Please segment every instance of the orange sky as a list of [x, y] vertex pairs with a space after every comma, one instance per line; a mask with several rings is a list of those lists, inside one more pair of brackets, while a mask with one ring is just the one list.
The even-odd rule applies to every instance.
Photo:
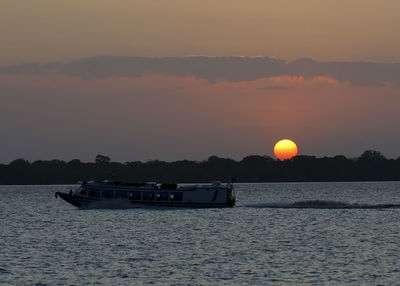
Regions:
[[184, 159], [206, 159], [209, 155], [226, 156], [238, 159], [251, 154], [272, 155], [273, 143], [282, 138], [293, 139], [299, 146], [300, 154], [357, 156], [367, 149], [377, 150], [389, 157], [398, 158], [400, 112], [400, 0], [348, 0], [283, 0], [275, 1], [253, 0], [188, 1], [100, 0], [44, 0], [26, 1], [2, 0], [0, 7], [0, 131], [0, 164], [21, 157], [32, 160], [57, 158], [92, 160], [99, 152], [119, 161], [157, 159], [171, 160]]
[[398, 136], [395, 123], [400, 121], [399, 109], [400, 103], [399, 88], [390, 83], [373, 87], [355, 87], [328, 77], [305, 78], [285, 76], [238, 82], [221, 81], [212, 83], [202, 79], [161, 75], [132, 77], [114, 77], [103, 79], [86, 80], [62, 75], [2, 75], [0, 79], [1, 92], [0, 103], [0, 126], [3, 132], [0, 148], [4, 151], [1, 160], [6, 161], [21, 157], [28, 159], [51, 158], [92, 160], [97, 153], [104, 153], [120, 161], [156, 159], [170, 160], [183, 159], [204, 159], [213, 154], [240, 159], [248, 154], [272, 155], [273, 144], [279, 139], [292, 138], [299, 146], [300, 154], [357, 156], [367, 149], [378, 149], [388, 156], [398, 157]]
[[275, 1], [253, 0], [218, 0], [187, 1], [179, 0], [160, 1], [116, 0], [112, 1], [100, 0], [79, 1], [75, 0], [43, 0], [27, 1], [1, 0], [0, 27], [1, 42], [0, 65], [33, 62], [61, 61], [77, 58], [100, 55], [131, 56], [149, 56], [153, 57], [199, 55], [224, 56], [236, 55], [253, 56], [274, 56], [290, 60], [306, 57], [312, 57], [318, 60], [375, 61], [384, 62], [400, 62], [400, 18], [397, 14], [400, 10], [400, 1], [396, 0], [377, 1], [373, 0], [283, 0]]

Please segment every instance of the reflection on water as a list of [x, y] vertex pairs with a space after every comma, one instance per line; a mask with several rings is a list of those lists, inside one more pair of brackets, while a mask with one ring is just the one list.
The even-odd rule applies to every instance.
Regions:
[[0, 186], [1, 231], [0, 236], [0, 284], [23, 285], [83, 285], [87, 284], [104, 285], [163, 284], [170, 285], [227, 284], [275, 285], [301, 283], [354, 285], [369, 284], [396, 285], [400, 279], [400, 182], [383, 183], [339, 183], [235, 184], [239, 205], [233, 208], [189, 209], [166, 208], [162, 209], [104, 209], [80, 210], [53, 196], [55, 191], [64, 191], [68, 186]]

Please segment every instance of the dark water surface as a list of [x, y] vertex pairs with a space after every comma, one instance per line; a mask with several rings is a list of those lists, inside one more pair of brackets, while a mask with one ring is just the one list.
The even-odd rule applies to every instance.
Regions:
[[66, 190], [69, 186], [0, 186], [0, 285], [141, 285], [145, 284], [178, 285], [280, 285], [314, 284], [345, 285], [400, 285], [400, 182], [368, 183], [302, 183], [280, 184], [235, 184], [239, 204], [233, 208], [209, 209], [102, 209], [80, 210], [55, 197], [53, 192]]

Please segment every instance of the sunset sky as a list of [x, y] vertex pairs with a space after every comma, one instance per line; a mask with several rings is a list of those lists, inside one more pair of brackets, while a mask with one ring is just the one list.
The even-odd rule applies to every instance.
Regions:
[[53, 159], [92, 161], [98, 153], [110, 156], [114, 161], [204, 159], [212, 155], [238, 159], [251, 154], [272, 156], [274, 143], [287, 137], [297, 143], [300, 155], [332, 156], [340, 154], [350, 157], [358, 156], [366, 149], [380, 150], [388, 158], [400, 157], [400, 16], [400, 0], [375, 1], [342, 0], [254, 1], [228, 0], [212, 1], [146, 1], [122, 0], [108, 1], [42, 0], [28, 1], [2, 0], [0, 7], [0, 163], [7, 163], [17, 158], [32, 160]]

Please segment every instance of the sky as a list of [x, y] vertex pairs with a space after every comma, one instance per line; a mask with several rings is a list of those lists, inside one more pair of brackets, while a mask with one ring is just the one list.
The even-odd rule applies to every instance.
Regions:
[[250, 154], [273, 156], [273, 144], [280, 139], [289, 138], [298, 144], [300, 155], [332, 156], [339, 154], [355, 158], [367, 149], [378, 150], [389, 158], [399, 158], [400, 131], [400, 30], [400, 1], [316, 0], [278, 1], [205, 0], [201, 1], [90, 1], [58, 0], [14, 1], [2, 0], [0, 7], [0, 163], [7, 163], [15, 159], [44, 160], [52, 159], [93, 161], [98, 153], [110, 156], [114, 161], [159, 160], [204, 160], [212, 155], [240, 159]]

